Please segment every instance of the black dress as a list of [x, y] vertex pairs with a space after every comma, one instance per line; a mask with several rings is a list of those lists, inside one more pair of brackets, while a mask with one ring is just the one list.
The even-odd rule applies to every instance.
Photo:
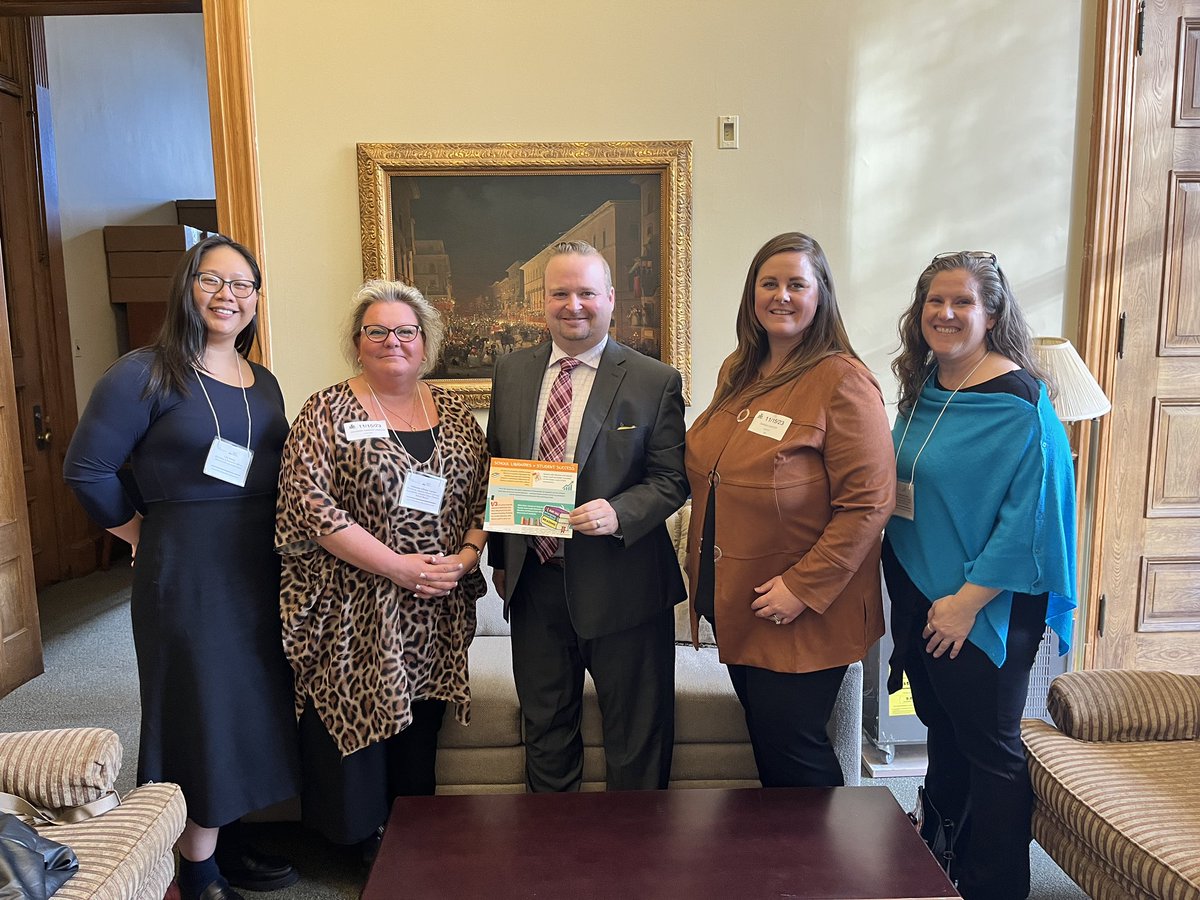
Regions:
[[[64, 475], [89, 514], [104, 527], [120, 526], [133, 516], [134, 506], [116, 474], [130, 458], [145, 517], [135, 563], [131, 607], [142, 706], [138, 781], [172, 781], [182, 786], [190, 819], [202, 827], [216, 827], [299, 793], [299, 767], [290, 668], [282, 652], [279, 610], [279, 560], [273, 550], [275, 504], [280, 454], [288, 427], [278, 383], [268, 370], [253, 364], [255, 383], [245, 391], [199, 374], [188, 395], [170, 394], [163, 402], [143, 398], [151, 358], [150, 351], [135, 351], [115, 363], [97, 384], [67, 452]], [[215, 435], [214, 410], [224, 439], [246, 446], [249, 402], [253, 459], [244, 488], [204, 474], [205, 461]]]

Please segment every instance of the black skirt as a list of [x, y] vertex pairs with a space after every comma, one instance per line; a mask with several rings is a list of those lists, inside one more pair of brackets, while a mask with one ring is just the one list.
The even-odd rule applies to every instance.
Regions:
[[282, 649], [279, 604], [279, 561], [273, 549], [275, 496], [263, 494], [243, 498], [151, 503], [144, 520], [135, 564], [131, 609], [142, 705], [138, 781], [170, 781], [182, 786], [190, 820], [203, 827], [216, 827], [299, 793], [298, 745], [291, 672]]

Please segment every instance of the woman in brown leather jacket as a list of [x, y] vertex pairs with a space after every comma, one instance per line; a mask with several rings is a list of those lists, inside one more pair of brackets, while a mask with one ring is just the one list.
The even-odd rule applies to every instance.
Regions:
[[737, 348], [722, 366], [714, 399], [686, 435], [686, 463], [694, 504], [687, 560], [695, 636], [700, 615], [712, 620], [719, 649], [745, 713], [761, 781], [764, 786], [833, 786], [845, 783], [825, 729], [848, 664], [861, 659], [884, 631], [879, 574], [880, 535], [894, 505], [895, 465], [879, 384], [853, 351], [839, 313], [827, 261], [819, 243], [804, 234], [787, 232], [771, 240], [756, 254], [748, 272], [737, 317]]

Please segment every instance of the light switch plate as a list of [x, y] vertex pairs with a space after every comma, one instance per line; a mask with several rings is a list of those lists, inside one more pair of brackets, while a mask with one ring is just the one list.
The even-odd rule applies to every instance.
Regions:
[[719, 131], [718, 136], [718, 149], [737, 149], [739, 144], [739, 117], [735, 115], [718, 116]]

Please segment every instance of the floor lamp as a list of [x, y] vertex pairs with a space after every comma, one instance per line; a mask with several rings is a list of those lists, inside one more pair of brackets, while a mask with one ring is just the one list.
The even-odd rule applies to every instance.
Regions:
[[1089, 421], [1089, 454], [1083, 503], [1083, 526], [1078, 548], [1079, 584], [1079, 606], [1074, 637], [1071, 668], [1077, 668], [1075, 648], [1080, 648], [1087, 617], [1087, 608], [1089, 601], [1093, 526], [1095, 514], [1095, 498], [1097, 479], [1098, 440], [1096, 432], [1099, 418], [1111, 411], [1111, 404], [1096, 380], [1069, 340], [1059, 337], [1035, 337], [1033, 349], [1038, 362], [1049, 374], [1057, 385], [1058, 393], [1052, 402], [1058, 417], [1063, 423]]

